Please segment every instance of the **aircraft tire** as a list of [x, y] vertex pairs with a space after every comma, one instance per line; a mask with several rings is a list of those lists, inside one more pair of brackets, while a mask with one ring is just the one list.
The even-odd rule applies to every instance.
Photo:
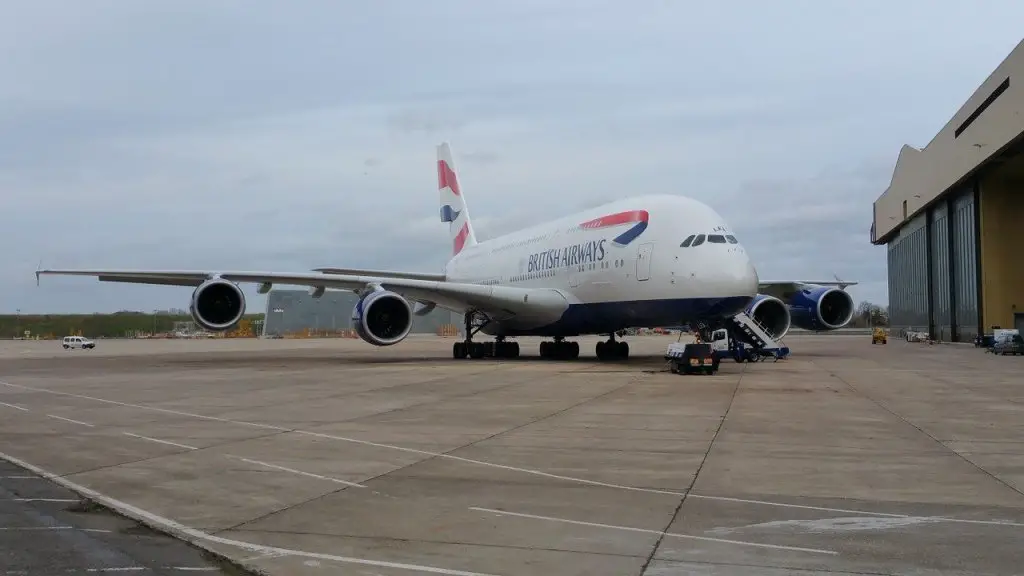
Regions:
[[518, 358], [520, 350], [518, 342], [510, 342], [507, 341], [503, 342], [494, 342], [494, 356], [498, 358]]
[[599, 360], [610, 360], [627, 359], [629, 355], [629, 347], [627, 342], [621, 341], [598, 341], [595, 347], [595, 351], [596, 355]]
[[474, 359], [479, 359], [484, 357], [486, 351], [484, 343], [480, 342], [470, 342], [469, 345], [469, 356]]

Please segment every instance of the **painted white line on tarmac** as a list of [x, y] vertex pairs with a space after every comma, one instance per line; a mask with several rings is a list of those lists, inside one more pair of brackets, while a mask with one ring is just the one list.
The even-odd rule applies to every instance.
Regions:
[[674, 533], [656, 530], [589, 522], [553, 517], [521, 513], [478, 507], [470, 507], [471, 510], [505, 516], [511, 516], [530, 519], [556, 522], [584, 526], [652, 534], [675, 538], [696, 540], [720, 543], [782, 550], [806, 552], [833, 555], [838, 555], [838, 552], [828, 550], [743, 541]]
[[80, 421], [60, 416], [50, 414], [46, 414], [48, 417], [88, 427], [94, 427], [93, 424]]
[[366, 488], [364, 485], [335, 478], [311, 473], [261, 461], [249, 459], [237, 456], [227, 455], [227, 457], [237, 459], [244, 462], [295, 474], [333, 482], [353, 487]]
[[140, 435], [129, 432], [124, 432], [122, 433], [128, 436], [162, 444], [183, 448], [189, 450], [197, 450], [197, 448], [192, 446], [154, 438]]
[[78, 499], [71, 499], [49, 498], [14, 498], [10, 499], [4, 499], [0, 500], [1, 501], [26, 502], [40, 502], [63, 503], [76, 503], [81, 501]]

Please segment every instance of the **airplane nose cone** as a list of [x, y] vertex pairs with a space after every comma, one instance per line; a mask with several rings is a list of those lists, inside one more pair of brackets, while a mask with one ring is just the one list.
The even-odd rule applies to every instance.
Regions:
[[728, 264], [721, 266], [718, 281], [719, 285], [732, 296], [743, 296], [752, 297], [757, 294], [759, 281], [757, 272], [752, 262], [744, 253], [738, 253], [733, 256]]
[[751, 261], [743, 252], [739, 252], [715, 259], [714, 264], [697, 270], [694, 276], [702, 286], [704, 290], [725, 297], [743, 297], [752, 298], [757, 294], [759, 281], [757, 272]]

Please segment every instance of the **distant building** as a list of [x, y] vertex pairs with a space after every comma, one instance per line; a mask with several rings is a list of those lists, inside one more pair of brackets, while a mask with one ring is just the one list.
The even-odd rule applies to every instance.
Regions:
[[[267, 294], [267, 305], [263, 332], [263, 336], [282, 336], [289, 333], [305, 332], [311, 330], [315, 332], [332, 332], [354, 328], [351, 318], [351, 313], [358, 300], [358, 296], [352, 292], [328, 290], [319, 298], [313, 298], [307, 290], [284, 290], [274, 289]], [[443, 309], [437, 308], [424, 317], [414, 316], [412, 333], [436, 333], [443, 324], [453, 324], [462, 327], [461, 316]]]

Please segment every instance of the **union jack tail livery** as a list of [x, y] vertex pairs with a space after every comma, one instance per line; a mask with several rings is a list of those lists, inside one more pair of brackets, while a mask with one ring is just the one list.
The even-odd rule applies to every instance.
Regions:
[[438, 184], [440, 200], [440, 221], [449, 223], [449, 233], [452, 244], [452, 257], [458, 255], [464, 248], [477, 244], [477, 242], [463, 194], [458, 181], [449, 144], [445, 142], [437, 146], [437, 162]]

